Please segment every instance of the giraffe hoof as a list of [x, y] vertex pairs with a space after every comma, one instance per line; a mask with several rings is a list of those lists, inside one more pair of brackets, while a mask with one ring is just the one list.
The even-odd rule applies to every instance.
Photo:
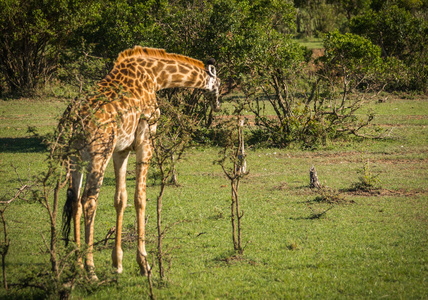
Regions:
[[149, 275], [149, 273], [151, 269], [148, 263], [145, 265], [143, 266], [145, 267], [140, 267], [140, 275], [144, 277], [148, 277]]
[[88, 268], [87, 270], [87, 274], [90, 281], [99, 281], [98, 277], [97, 276], [93, 267], [92, 268]]
[[99, 281], [99, 280], [96, 274], [94, 273], [96, 272], [91, 272], [89, 275], [90, 282], [91, 281], [95, 282]]

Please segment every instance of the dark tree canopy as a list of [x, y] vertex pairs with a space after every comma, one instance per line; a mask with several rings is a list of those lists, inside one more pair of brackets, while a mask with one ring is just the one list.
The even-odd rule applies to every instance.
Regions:
[[[428, 0], [395, 0], [389, 1], [367, 0], [301, 0], [287, 1], [265, 0], [209, 0], [187, 1], [157, 0], [142, 1], [136, 0], [92, 1], [74, 0], [0, 0], [0, 91], [22, 94], [31, 93], [41, 84], [59, 76], [62, 81], [74, 80], [77, 71], [88, 76], [76, 63], [81, 64], [84, 57], [99, 57], [107, 70], [112, 64], [119, 52], [136, 45], [164, 48], [168, 51], [191, 56], [204, 61], [212, 57], [216, 59], [219, 69], [225, 76], [231, 88], [246, 71], [244, 62], [263, 44], [277, 34], [287, 41], [294, 37], [322, 36], [327, 33], [336, 30], [362, 35], [381, 47], [383, 57], [396, 57], [409, 67], [426, 63], [426, 56], [422, 54], [427, 42], [427, 11]], [[414, 88], [423, 89], [426, 83], [420, 82]], [[64, 71], [75, 74], [68, 78], [64, 77]], [[103, 73], [95, 70], [98, 77]]]

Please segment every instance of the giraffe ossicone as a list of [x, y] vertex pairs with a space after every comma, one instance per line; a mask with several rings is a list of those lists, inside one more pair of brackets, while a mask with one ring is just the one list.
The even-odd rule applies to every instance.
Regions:
[[[74, 227], [74, 242], [80, 248], [80, 220], [82, 213], [84, 217], [85, 239], [88, 248], [84, 264], [95, 280], [93, 253], [94, 224], [98, 197], [108, 162], [113, 157], [116, 185], [114, 204], [116, 211], [116, 235], [112, 258], [113, 265], [119, 273], [123, 270], [122, 262], [123, 254], [121, 243], [122, 235], [123, 216], [128, 198], [126, 187], [126, 173], [129, 154], [132, 149], [136, 151], [136, 186], [134, 198], [134, 205], [136, 210], [138, 239], [137, 244], [137, 259], [141, 273], [147, 275], [149, 268], [146, 258], [145, 236], [146, 181], [149, 164], [153, 151], [150, 137], [156, 130], [156, 120], [160, 113], [156, 100], [156, 92], [162, 89], [180, 87], [206, 90], [206, 96], [210, 101], [212, 109], [216, 111], [220, 109], [219, 94], [220, 82], [212, 59], [205, 66], [201, 61], [180, 55], [167, 53], [162, 49], [145, 48], [136, 46], [120, 53], [113, 68], [107, 76], [98, 83], [98, 94], [76, 108], [74, 114], [82, 128], [83, 133], [72, 145], [78, 153], [71, 157], [70, 183], [64, 208], [63, 231], [67, 242], [72, 219]], [[83, 175], [86, 174], [86, 181], [82, 191]], [[70, 106], [68, 110], [74, 109]]]

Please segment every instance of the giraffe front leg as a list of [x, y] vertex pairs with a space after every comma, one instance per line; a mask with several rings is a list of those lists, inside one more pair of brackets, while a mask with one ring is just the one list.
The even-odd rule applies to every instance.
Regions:
[[[137, 132], [136, 147], [136, 188], [134, 201], [136, 213], [138, 236], [137, 253], [137, 263], [139, 264], [141, 276], [147, 276], [150, 269], [147, 259], [147, 254], [145, 246], [145, 220], [146, 198], [146, 188], [147, 172], [149, 167], [149, 163], [152, 156], [152, 150], [148, 133], [149, 127], [146, 121], [141, 120]], [[154, 134], [156, 127], [155, 125], [150, 128]]]
[[127, 204], [126, 177], [126, 171], [129, 154], [129, 151], [124, 151], [122, 152], [118, 152], [113, 154], [113, 158], [115, 174], [116, 182], [116, 191], [115, 195], [114, 204], [116, 211], [117, 216], [116, 223], [116, 234], [115, 245], [112, 252], [112, 262], [113, 266], [117, 271], [118, 273], [122, 273], [123, 269], [122, 262], [123, 256], [123, 252], [121, 246], [121, 241], [123, 218], [124, 211]]
[[141, 275], [147, 276], [150, 267], [147, 262], [147, 254], [145, 246], [145, 220], [146, 198], [146, 178], [148, 167], [148, 163], [141, 162], [137, 162], [136, 172], [137, 176], [137, 180], [136, 191], [134, 201], [136, 211], [137, 229], [138, 233], [137, 252], [137, 263], [139, 264], [140, 270]]

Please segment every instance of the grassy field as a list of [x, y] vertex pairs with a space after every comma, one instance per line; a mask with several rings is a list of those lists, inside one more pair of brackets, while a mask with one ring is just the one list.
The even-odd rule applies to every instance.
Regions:
[[301, 39], [296, 39], [296, 41], [298, 41], [300, 45], [304, 46], [311, 50], [316, 49], [322, 49], [323, 47], [322, 39], [320, 38], [305, 38]]
[[[172, 258], [166, 284], [158, 285], [155, 266], [155, 295], [157, 299], [377, 299], [428, 299], [428, 187], [428, 100], [426, 96], [402, 97], [390, 95], [386, 102], [373, 104], [371, 108], [377, 113], [376, 123], [392, 130], [389, 139], [333, 142], [316, 151], [304, 151], [296, 149], [249, 149], [247, 162], [250, 173], [240, 184], [241, 206], [245, 213], [243, 220], [243, 239], [246, 246], [243, 256], [234, 256], [229, 215], [230, 187], [220, 167], [212, 164], [221, 149], [205, 147], [192, 147], [178, 166], [180, 187], [168, 187], [164, 199], [163, 215], [165, 225], [181, 221], [169, 230], [164, 240]], [[10, 197], [20, 184], [16, 172], [24, 182], [44, 169], [46, 149], [26, 131], [29, 126], [35, 126], [40, 134], [51, 132], [65, 104], [56, 100], [23, 100], [0, 101], [0, 196]], [[49, 259], [40, 234], [49, 235], [47, 212], [37, 203], [15, 201], [6, 211], [11, 244], [6, 263], [9, 284], [17, 283], [30, 274], [49, 268]], [[111, 243], [96, 249], [94, 256], [99, 277], [117, 280], [93, 289], [74, 289], [72, 299], [148, 299], [148, 281], [138, 275], [135, 241], [128, 241], [124, 248], [124, 273], [118, 276], [110, 272]], [[102, 240], [115, 223], [113, 166], [109, 165], [99, 200], [95, 230], [95, 240]], [[309, 189], [309, 167], [315, 165], [322, 183], [338, 191], [345, 202], [334, 205], [315, 201], [318, 195]], [[148, 201], [148, 251], [155, 251], [156, 196], [159, 189], [153, 179], [149, 179]], [[354, 191], [350, 188], [359, 181], [360, 172], [369, 159], [372, 174], [379, 175], [380, 188], [371, 192]], [[41, 292], [32, 288], [18, 289], [11, 286], [9, 294], [1, 287], [0, 298], [17, 299], [45, 298]], [[132, 199], [125, 213], [124, 227], [126, 232], [133, 232], [135, 214]], [[135, 185], [134, 175], [131, 171], [126, 184], [131, 199]], [[128, 169], [132, 171], [135, 160], [132, 156]], [[315, 216], [333, 207], [319, 218]]]

